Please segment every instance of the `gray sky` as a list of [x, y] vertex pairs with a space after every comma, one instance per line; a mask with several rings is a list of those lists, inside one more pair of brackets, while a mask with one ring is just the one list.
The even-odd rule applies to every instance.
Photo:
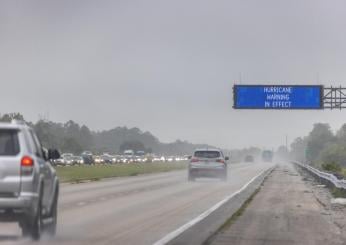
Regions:
[[285, 135], [291, 140], [310, 131], [314, 122], [328, 122], [335, 130], [346, 121], [346, 111], [236, 111], [232, 109], [232, 85], [241, 75], [243, 83], [261, 83], [346, 85], [346, 62], [345, 1], [305, 0], [292, 0], [288, 1], [272, 0], [251, 1], [211, 0], [129, 0], [89, 1], [85, 0], [31, 1], [0, 0], [0, 79], [1, 83], [0, 112], [22, 112], [28, 120], [36, 121], [39, 114], [48, 113], [51, 120], [61, 122], [72, 119], [95, 130], [111, 128], [117, 126], [137, 127], [150, 131], [165, 142], [183, 138], [196, 143], [207, 143], [227, 148], [253, 145], [271, 147], [284, 143]]

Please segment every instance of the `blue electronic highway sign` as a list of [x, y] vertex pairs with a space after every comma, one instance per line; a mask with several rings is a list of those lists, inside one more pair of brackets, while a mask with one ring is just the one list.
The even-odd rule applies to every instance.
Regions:
[[234, 85], [234, 108], [237, 109], [305, 109], [323, 109], [323, 86], [319, 85]]

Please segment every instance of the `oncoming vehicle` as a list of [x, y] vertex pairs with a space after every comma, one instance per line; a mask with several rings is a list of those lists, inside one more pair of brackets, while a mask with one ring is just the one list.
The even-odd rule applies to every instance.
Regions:
[[94, 163], [94, 160], [92, 152], [88, 151], [84, 151], [81, 155], [84, 164], [88, 164], [89, 165]]
[[82, 157], [80, 156], [74, 156], [72, 157], [73, 161], [73, 164], [81, 165], [84, 164], [84, 161]]
[[272, 162], [273, 156], [273, 152], [268, 150], [266, 150], [262, 152], [262, 160], [265, 162]]
[[61, 155], [62, 163], [65, 166], [70, 166], [75, 164], [74, 159], [74, 155], [71, 153], [65, 153]]
[[117, 155], [116, 155], [112, 157], [112, 163], [121, 163], [121, 156]]
[[48, 161], [59, 158], [59, 152], [56, 150], [48, 150], [43, 149], [39, 140], [34, 131], [24, 123], [15, 121], [12, 123], [0, 123], [0, 130], [0, 222], [18, 222], [24, 236], [30, 236], [35, 240], [39, 239], [43, 230], [47, 231], [51, 235], [55, 235], [57, 224], [57, 206], [59, 191], [59, 182], [54, 169]]
[[106, 163], [109, 164], [113, 163], [113, 156], [108, 154], [104, 154], [99, 157], [102, 159], [102, 163]]
[[136, 151], [135, 156], [135, 162], [141, 163], [139, 162], [144, 162], [146, 161], [145, 152], [143, 151]]
[[60, 158], [56, 159], [53, 161], [53, 163], [56, 167], [57, 166], [64, 166], [64, 159]]
[[103, 164], [104, 162], [103, 158], [101, 156], [95, 155], [94, 158], [94, 163], [97, 164]]
[[140, 157], [144, 157], [145, 156], [145, 152], [143, 151], [137, 151], [135, 155]]
[[210, 177], [219, 178], [224, 181], [228, 180], [227, 179], [227, 162], [230, 158], [224, 156], [221, 150], [213, 149], [199, 149], [194, 152], [189, 163], [188, 174], [188, 180], [193, 181], [199, 177]]
[[126, 161], [126, 163], [132, 163], [135, 159], [135, 155], [133, 150], [125, 150], [124, 153], [124, 157]]
[[175, 158], [172, 156], [168, 156], [166, 159], [167, 162], [171, 162], [175, 161]]

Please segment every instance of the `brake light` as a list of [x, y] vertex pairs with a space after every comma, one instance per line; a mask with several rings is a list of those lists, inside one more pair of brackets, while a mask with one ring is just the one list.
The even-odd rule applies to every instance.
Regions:
[[194, 158], [190, 160], [192, 161], [190, 162], [198, 162], [200, 161], [196, 158]]
[[215, 162], [224, 163], [226, 162], [222, 159], [218, 159], [219, 160], [215, 160], [217, 161]]
[[24, 156], [21, 161], [21, 166], [24, 167], [32, 167], [34, 165], [34, 161], [31, 157], [25, 156]]
[[33, 172], [34, 161], [31, 157], [27, 156], [24, 156], [21, 160], [21, 175], [24, 176], [30, 176]]

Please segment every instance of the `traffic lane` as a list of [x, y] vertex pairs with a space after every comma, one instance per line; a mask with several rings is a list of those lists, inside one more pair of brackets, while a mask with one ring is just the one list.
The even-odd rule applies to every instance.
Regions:
[[[83, 191], [86, 191], [90, 193], [90, 191], [94, 190], [98, 191], [99, 189], [103, 189], [111, 187], [116, 187], [119, 185], [126, 185], [155, 180], [160, 179], [164, 179], [174, 177], [181, 176], [181, 173], [186, 173], [186, 170], [176, 170], [178, 171], [173, 171], [161, 173], [145, 174], [136, 176], [126, 177], [120, 177], [105, 179], [99, 181], [82, 183], [76, 184], [72, 184], [64, 183], [60, 185], [61, 189], [61, 193], [64, 197], [67, 194], [72, 194], [79, 193]], [[259, 163], [242, 163], [230, 164], [228, 165], [230, 169], [234, 169], [247, 167]]]
[[79, 203], [84, 202], [90, 202], [97, 201], [103, 198], [107, 198], [112, 197], [112, 198], [119, 197], [124, 195], [128, 195], [135, 194], [139, 192], [144, 192], [149, 191], [153, 189], [162, 188], [167, 185], [171, 185], [183, 180], [182, 179], [182, 173], [184, 172], [179, 171], [179, 173], [168, 173], [160, 174], [156, 176], [148, 176], [137, 179], [137, 177], [129, 177], [125, 179], [121, 180], [114, 179], [100, 183], [95, 183], [86, 185], [81, 183], [76, 189], [74, 186], [68, 186], [64, 187], [61, 193], [59, 203], [59, 209], [63, 210]]
[[255, 164], [249, 166], [230, 169], [230, 181], [223, 183], [218, 181], [208, 180], [204, 180], [189, 184], [186, 180], [186, 173], [181, 173], [177, 184], [149, 192], [110, 199], [96, 203], [85, 203], [81, 206], [74, 209], [69, 209], [63, 212], [61, 222], [65, 226], [60, 226], [59, 233], [56, 239], [58, 243], [68, 244], [72, 243], [89, 244], [151, 244], [173, 230], [192, 219], [222, 199], [227, 195], [239, 189], [250, 179], [261, 171], [273, 165], [270, 164]]
[[[109, 192], [113, 193], [118, 190], [123, 190], [123, 188], [130, 189], [134, 187], [150, 185], [151, 184], [168, 182], [174, 180], [180, 182], [187, 179], [187, 170], [180, 170], [178, 171], [174, 171], [162, 173], [149, 174], [137, 176], [129, 177], [122, 177], [106, 179], [100, 181], [84, 183], [76, 184], [62, 184], [60, 187], [60, 194], [59, 205], [64, 205], [72, 200], [79, 200], [80, 197], [84, 198], [86, 196], [92, 197], [96, 196], [102, 192]], [[236, 164], [229, 164], [229, 169], [231, 170], [240, 168], [242, 169], [253, 166], [253, 165], [258, 163], [240, 163]]]
[[[230, 193], [238, 189], [248, 180], [263, 169], [269, 168], [271, 164], [252, 163], [252, 164], [233, 164], [229, 166], [229, 181], [225, 183], [212, 180], [203, 180], [192, 183], [186, 182], [187, 172], [183, 171], [117, 179], [85, 184], [63, 186], [59, 211], [59, 230], [56, 238], [49, 242], [55, 244], [61, 243], [66, 244], [90, 244], [95, 243], [100, 244], [150, 244], [159, 239], [167, 233], [198, 215]], [[149, 188], [158, 184], [155, 179], [161, 184], [161, 188]], [[12, 233], [3, 233], [4, 235], [13, 234], [14, 228], [12, 224]], [[20, 240], [20, 243], [27, 243], [27, 241]], [[148, 188], [143, 192], [143, 186]], [[139, 182], [133, 186], [132, 182]], [[125, 195], [119, 195], [122, 191]], [[79, 197], [75, 199], [77, 192]], [[79, 192], [85, 193], [81, 196]]]
[[[185, 183], [187, 179], [187, 173], [186, 169], [181, 171], [175, 171], [166, 173], [154, 174], [150, 174], [145, 176], [129, 177], [124, 177], [117, 179], [113, 179], [83, 184], [75, 184], [64, 186], [61, 191], [59, 203], [59, 209], [65, 209], [70, 207], [82, 205], [85, 203], [91, 203], [118, 197], [135, 194], [140, 192], [144, 193], [156, 189], [160, 189], [169, 186]], [[230, 172], [236, 169], [245, 169], [254, 165], [254, 163], [244, 163], [240, 164], [229, 165]]]
[[[106, 188], [103, 191], [103, 187], [111, 185], [110, 181], [105, 181], [102, 183], [98, 183], [98, 182], [86, 184], [65, 186], [62, 189], [68, 192], [76, 188], [85, 193], [83, 199], [75, 200], [73, 194], [68, 195], [64, 194], [61, 195], [61, 206], [65, 206], [66, 202], [71, 202], [71, 198], [76, 201], [74, 205], [70, 206], [73, 210], [77, 209], [81, 209], [82, 213], [74, 216], [72, 213], [71, 217], [76, 217], [77, 220], [80, 220], [82, 216], [85, 219], [91, 218], [89, 219], [93, 220], [93, 216], [88, 210], [84, 210], [83, 206], [89, 206], [92, 204], [96, 205], [100, 202], [106, 202], [113, 198], [113, 199], [120, 198], [116, 194], [122, 191], [126, 190], [126, 185], [121, 188], [117, 187], [118, 182], [130, 181], [129, 184], [129, 188], [131, 188], [131, 181], [137, 181], [137, 177], [132, 177], [128, 178], [119, 180], [115, 179], [111, 181], [116, 186], [112, 189]], [[164, 187], [164, 182], [161, 177], [164, 176], [169, 180], [171, 176], [176, 179], [176, 183], [170, 185], [180, 187], [176, 189], [178, 193], [181, 189], [190, 194], [190, 189], [186, 189], [186, 185], [192, 187], [195, 185], [187, 185], [190, 184], [186, 182], [186, 171], [179, 171], [177, 172], [158, 174], [154, 176], [150, 175], [146, 176], [141, 176], [141, 178], [147, 177], [151, 183], [153, 177], [161, 180]], [[238, 169], [242, 169], [244, 170], [249, 167], [252, 168], [253, 164], [239, 164], [235, 165], [230, 165], [230, 173]], [[91, 189], [99, 187], [99, 191], [95, 191], [98, 196], [100, 193], [104, 193], [105, 195], [100, 197], [100, 199], [93, 202], [95, 199], [94, 193], [89, 192], [89, 188]], [[60, 208], [60, 217], [63, 218], [65, 213], [64, 210]], [[64, 228], [68, 222], [60, 221], [60, 228], [63, 224]], [[138, 184], [138, 190], [142, 189], [144, 183]], [[86, 220], [80, 223], [84, 224], [93, 223]], [[8, 228], [4, 234], [9, 235]], [[130, 202], [137, 203], [137, 200], [129, 201]], [[128, 201], [125, 201], [125, 206], [128, 206]], [[11, 225], [12, 228], [17, 227], [17, 225]], [[232, 179], [239, 177], [236, 174]], [[154, 195], [156, 196], [163, 195], [159, 193]], [[105, 208], [108, 210], [113, 210], [113, 208]], [[139, 197], [139, 199], [143, 200], [146, 198]], [[12, 235], [14, 229], [10, 229], [12, 231]], [[99, 209], [97, 206], [95, 210]], [[216, 183], [220, 183], [217, 180]], [[5, 231], [2, 228], [1, 231]], [[172, 192], [167, 192], [172, 194]], [[89, 200], [91, 201], [84, 201]], [[211, 185], [213, 184], [209, 183]]]

